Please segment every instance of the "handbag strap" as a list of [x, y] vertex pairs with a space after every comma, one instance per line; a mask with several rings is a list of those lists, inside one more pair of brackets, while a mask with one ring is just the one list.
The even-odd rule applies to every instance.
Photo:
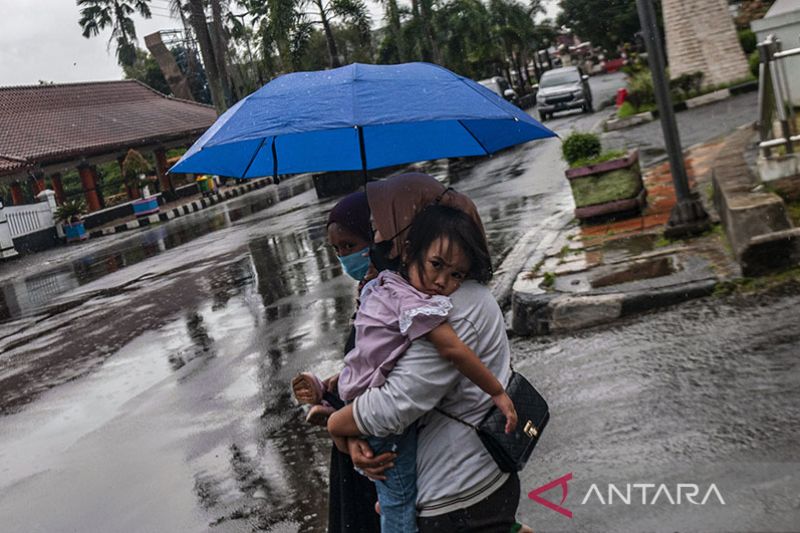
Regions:
[[434, 410], [440, 413], [445, 416], [461, 423], [471, 428], [476, 431], [479, 429], [474, 425], [463, 420], [449, 413], [438, 407], [434, 407]]
[[[458, 417], [447, 412], [437, 406], [433, 409], [445, 416], [461, 423], [477, 431], [478, 431], [477, 426], [467, 422]], [[509, 359], [509, 366], [512, 374], [512, 376], [515, 372], [513, 365]]]

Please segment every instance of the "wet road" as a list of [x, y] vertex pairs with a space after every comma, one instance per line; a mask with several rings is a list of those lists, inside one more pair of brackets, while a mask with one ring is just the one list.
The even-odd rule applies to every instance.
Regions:
[[[106, 244], [92, 243], [89, 255], [70, 250], [64, 262], [52, 257], [53, 268], [21, 263], [20, 270], [31, 275], [6, 278], [0, 340], [0, 505], [4, 531], [324, 531], [328, 443], [321, 434], [302, 423], [303, 411], [292, 403], [287, 384], [296, 371], [309, 369], [324, 375], [337, 371], [353, 303], [354, 284], [345, 277], [324, 239], [324, 218], [335, 200], [319, 201], [303, 177]], [[524, 145], [484, 161], [436, 162], [424, 168], [474, 198], [483, 216], [495, 259], [503, 256], [521, 235], [570, 203], [557, 139]], [[559, 390], [577, 374], [595, 385], [580, 392], [581, 402], [590, 402], [594, 392], [613, 404], [616, 394], [637, 388], [637, 380], [626, 381], [625, 365], [637, 361], [638, 350], [617, 361], [615, 379], [591, 381], [602, 362], [592, 337], [567, 338], [568, 374], [558, 369], [555, 344], [544, 347], [517, 340], [521, 361], [538, 361], [543, 354], [552, 360], [544, 390]], [[563, 136], [572, 128], [588, 129], [598, 121], [598, 115], [569, 114], [548, 123]], [[565, 466], [592, 459], [615, 460], [619, 455], [595, 455], [576, 434], [575, 455], [563, 455]], [[620, 78], [594, 78], [596, 100], [612, 95]], [[669, 338], [694, 319], [674, 320], [676, 329], [655, 338]], [[577, 429], [588, 421], [577, 411], [566, 416]], [[772, 320], [760, 319], [751, 334], [773, 325]], [[631, 446], [616, 451], [625, 457], [638, 451]], [[570, 398], [555, 396], [554, 406], [567, 405]], [[620, 329], [616, 342], [625, 345], [627, 338]], [[645, 419], [642, 427], [658, 423], [658, 419]], [[571, 423], [549, 430], [556, 435]], [[720, 394], [716, 385], [704, 394]], [[732, 304], [730, 315], [743, 311]]]
[[[798, 531], [800, 520], [800, 373], [800, 325], [795, 318], [800, 299], [800, 285], [771, 294], [707, 298], [617, 324], [611, 328], [580, 332], [568, 336], [512, 341], [517, 369], [529, 376], [550, 401], [552, 417], [540, 443], [521, 477], [523, 497], [518, 515], [539, 531], [673, 531], [690, 532]], [[531, 490], [572, 472], [565, 507], [574, 514], [570, 519], [525, 497]], [[685, 498], [677, 502], [678, 483], [698, 485], [697, 506]], [[627, 484], [653, 484], [650, 489], [632, 488], [628, 505], [615, 492], [609, 498], [609, 483], [627, 497]], [[559, 487], [542, 496], [558, 504], [562, 494]], [[725, 505], [714, 495], [700, 505], [713, 482]], [[662, 493], [652, 502], [662, 483], [671, 496]], [[596, 484], [603, 500], [591, 489]]]

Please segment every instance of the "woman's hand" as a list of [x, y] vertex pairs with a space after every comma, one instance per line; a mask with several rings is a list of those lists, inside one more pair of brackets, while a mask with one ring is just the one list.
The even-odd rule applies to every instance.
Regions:
[[353, 463], [358, 468], [370, 479], [375, 480], [386, 480], [384, 473], [387, 469], [394, 467], [393, 461], [396, 457], [396, 453], [386, 452], [375, 457], [367, 442], [359, 438], [347, 438], [347, 447]]
[[505, 434], [509, 434], [513, 432], [517, 426], [518, 418], [513, 402], [505, 391], [492, 397], [492, 400], [499, 410], [506, 416]]

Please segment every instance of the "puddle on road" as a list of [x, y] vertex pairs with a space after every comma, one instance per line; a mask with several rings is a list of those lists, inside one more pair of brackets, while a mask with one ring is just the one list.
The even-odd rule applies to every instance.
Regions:
[[142, 230], [134, 240], [87, 255], [71, 263], [31, 277], [0, 286], [0, 321], [25, 315], [48, 303], [55, 297], [75, 288], [184, 244], [215, 231], [225, 228], [246, 217], [267, 209], [279, 202], [301, 194], [313, 187], [311, 179], [302, 179], [302, 181], [276, 189], [261, 190], [239, 201], [220, 204], [221, 211], [213, 214], [202, 212], [148, 229]]
[[600, 288], [629, 282], [646, 280], [671, 275], [677, 272], [670, 257], [663, 257], [654, 259], [639, 261], [627, 265], [624, 269], [618, 270], [590, 279], [591, 288]]

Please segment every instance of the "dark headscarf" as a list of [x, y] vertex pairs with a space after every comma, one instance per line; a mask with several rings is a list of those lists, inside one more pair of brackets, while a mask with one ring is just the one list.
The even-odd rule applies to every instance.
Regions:
[[367, 196], [364, 192], [354, 192], [344, 198], [335, 205], [329, 213], [327, 225], [335, 222], [355, 234], [361, 237], [368, 242], [372, 242], [372, 234], [370, 220], [370, 211]]

